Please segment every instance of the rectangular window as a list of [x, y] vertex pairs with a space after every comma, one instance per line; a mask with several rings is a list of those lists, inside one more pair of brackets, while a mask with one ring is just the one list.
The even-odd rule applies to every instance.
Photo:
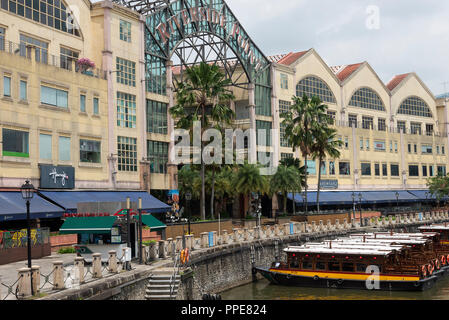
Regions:
[[279, 100], [279, 111], [281, 118], [283, 113], [284, 114], [285, 114], [290, 112], [291, 104], [289, 101]]
[[362, 176], [371, 176], [371, 164], [369, 163], [361, 163], [361, 172]]
[[150, 169], [151, 173], [167, 174], [168, 152], [168, 148], [169, 144], [163, 142], [153, 141], [147, 140], [148, 149], [147, 147], [148, 156], [150, 163]]
[[151, 100], [147, 100], [147, 106], [146, 110], [147, 114], [147, 132], [152, 133], [163, 134], [167, 134], [168, 131], [167, 126], [167, 104], [165, 103], [155, 101]]
[[73, 50], [62, 47], [60, 49], [60, 67], [68, 70], [72, 70], [72, 62], [78, 60], [79, 56], [79, 52], [73, 51]]
[[417, 144], [414, 144], [414, 152], [416, 155], [417, 151]]
[[370, 117], [363, 116], [362, 119], [362, 127], [363, 129], [367, 129], [372, 130], [373, 128], [373, 119], [374, 118]]
[[40, 134], [39, 139], [39, 147], [40, 159], [49, 160], [53, 159], [52, 158], [52, 136], [50, 135], [44, 134]]
[[0, 51], [4, 51], [5, 49], [5, 30], [6, 32], [5, 28], [0, 27]]
[[408, 144], [408, 153], [412, 153], [411, 144]]
[[374, 150], [377, 151], [386, 151], [386, 142], [384, 141], [374, 141]]
[[429, 176], [432, 177], [434, 176], [434, 166], [430, 165], [429, 168]]
[[331, 122], [330, 122], [332, 125], [335, 124], [336, 118], [336, 112], [334, 111], [327, 111], [327, 114], [328, 116], [331, 120]]
[[348, 162], [339, 162], [339, 175], [350, 175], [350, 163]]
[[99, 98], [95, 97], [93, 99], [93, 114], [95, 115], [99, 115]]
[[344, 141], [344, 145], [347, 150], [349, 147], [349, 138], [347, 137], [345, 137]]
[[20, 80], [20, 100], [22, 101], [26, 101], [27, 99], [27, 82], [24, 80]]
[[445, 147], [443, 146], [442, 145], [441, 150], [442, 155], [445, 155]]
[[122, 84], [131, 86], [135, 87], [136, 85], [136, 71], [135, 62], [131, 61], [117, 57], [116, 58], [117, 82]]
[[403, 133], [406, 133], [406, 122], [404, 121], [399, 121], [397, 122], [398, 130], [399, 134], [401, 131], [401, 129]]
[[362, 138], [360, 138], [360, 150], [364, 150], [364, 139]]
[[[430, 145], [422, 145], [422, 154], [432, 154], [433, 152], [432, 147], [434, 146]], [[437, 147], [438, 152], [439, 154], [439, 147]]]
[[288, 89], [288, 76], [286, 74], [282, 74], [281, 72], [280, 76], [281, 88], [284, 89]]
[[86, 112], [86, 95], [82, 95], [84, 94], [80, 95], [80, 111], [84, 113]]
[[328, 270], [331, 271], [340, 271], [340, 263], [338, 262], [328, 262]]
[[294, 158], [293, 157], [293, 154], [291, 153], [281, 153], [281, 160], [290, 159]]
[[411, 134], [417, 135], [421, 135], [421, 123], [414, 123], [412, 122], [410, 126], [411, 132]]
[[375, 164], [375, 176], [380, 176], [380, 164], [376, 163]]
[[321, 175], [325, 175], [327, 174], [326, 171], [326, 163], [324, 160], [321, 164]]
[[440, 153], [440, 147], [438, 146], [436, 146], [436, 152], [438, 156]]
[[136, 96], [127, 93], [117, 92], [117, 124], [119, 127], [130, 128], [136, 128]]
[[348, 117], [349, 127], [353, 127], [357, 128], [357, 115], [353, 115], [349, 114]]
[[432, 136], [433, 134], [434, 129], [432, 128], [434, 128], [433, 124], [426, 124], [426, 135], [428, 136]]
[[307, 160], [307, 173], [310, 175], [316, 175], [317, 172], [316, 167], [316, 162], [313, 160]]
[[53, 88], [41, 85], [41, 103], [45, 104], [59, 107], [64, 108], [68, 108], [68, 92], [66, 91]]
[[80, 142], [80, 162], [97, 163], [101, 163], [101, 141], [87, 140], [81, 139]]
[[390, 167], [390, 172], [392, 177], [399, 177], [399, 165], [395, 164], [391, 164]]
[[123, 20], [120, 20], [120, 40], [126, 41], [127, 42], [131, 42], [131, 23]]
[[384, 177], [388, 176], [387, 165], [388, 164], [382, 164], [382, 174]]
[[354, 272], [354, 264], [352, 263], [342, 263], [342, 271], [347, 272]]
[[118, 164], [118, 170], [120, 171], [137, 172], [137, 139], [135, 138], [118, 136], [117, 138]]
[[[271, 134], [272, 124], [271, 122], [256, 120], [257, 137], [256, 142], [257, 140], [257, 145], [266, 146], [271, 146]], [[264, 141], [260, 141], [259, 138], [259, 134], [260, 134], [265, 137]]]
[[333, 161], [329, 161], [329, 175], [335, 175], [335, 162]]
[[4, 76], [3, 79], [3, 95], [6, 97], [11, 97], [11, 77], [7, 76]]
[[59, 139], [59, 160], [62, 161], [70, 161], [71, 159], [71, 141], [70, 137], [66, 137], [60, 136]]
[[446, 166], [437, 166], [437, 171], [439, 176], [446, 176]]
[[386, 123], [385, 119], [379, 118], [378, 121], [378, 130], [381, 131], [386, 131]]
[[24, 57], [31, 58], [31, 48], [27, 48], [27, 45], [32, 45], [35, 49], [35, 59], [37, 62], [48, 63], [48, 48], [49, 44], [40, 40], [21, 34], [20, 37], [20, 55]]
[[419, 170], [417, 165], [409, 165], [409, 176], [412, 177], [419, 177]]
[[390, 141], [390, 152], [393, 152], [393, 143], [394, 142]]
[[29, 134], [28, 132], [6, 129], [2, 129], [3, 156], [11, 156], [29, 158]]
[[395, 153], [399, 152], [398, 151], [398, 144], [399, 143], [395, 142]]
[[291, 147], [291, 145], [288, 141], [288, 140], [285, 136], [285, 131], [286, 125], [282, 123], [280, 125], [280, 141], [281, 147]]
[[422, 168], [422, 175], [423, 177], [427, 177], [427, 165], [423, 165]]
[[302, 269], [312, 269], [313, 267], [312, 261], [308, 259], [304, 259], [302, 262]]
[[366, 150], [370, 150], [370, 140], [368, 139], [366, 139], [366, 145], [365, 143]]

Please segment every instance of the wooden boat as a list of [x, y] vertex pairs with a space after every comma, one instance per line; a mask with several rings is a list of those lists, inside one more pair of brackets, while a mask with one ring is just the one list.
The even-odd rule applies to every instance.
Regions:
[[[405, 291], [421, 291], [431, 288], [444, 274], [449, 273], [449, 265], [447, 261], [449, 251], [439, 244], [439, 233], [430, 232], [428, 233], [402, 234], [392, 233], [362, 234], [320, 243], [308, 243], [302, 246], [291, 246], [283, 250], [287, 256], [287, 262], [274, 262], [270, 268], [255, 268], [255, 271], [260, 273], [272, 283], [290, 286], [376, 290]], [[442, 256], [446, 257], [440, 260]]]

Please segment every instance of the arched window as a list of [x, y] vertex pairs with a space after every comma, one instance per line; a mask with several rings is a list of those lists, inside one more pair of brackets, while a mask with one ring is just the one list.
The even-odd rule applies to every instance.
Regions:
[[71, 11], [62, 0], [11, 0], [7, 1], [1, 1], [1, 8], [10, 12], [34, 21], [79, 37], [80, 35], [80, 29]]
[[353, 95], [349, 103], [350, 106], [358, 107], [368, 109], [382, 111], [386, 111], [385, 107], [381, 99], [378, 94], [369, 88], [359, 88]]
[[401, 104], [398, 111], [398, 114], [411, 115], [423, 117], [432, 118], [433, 117], [430, 109], [426, 102], [420, 98], [415, 96], [411, 96], [404, 100]]
[[296, 89], [296, 96], [301, 97], [305, 94], [310, 98], [313, 96], [318, 96], [322, 102], [332, 103], [336, 103], [336, 100], [332, 92], [328, 86], [322, 80], [314, 76], [310, 76], [303, 79], [297, 84]]

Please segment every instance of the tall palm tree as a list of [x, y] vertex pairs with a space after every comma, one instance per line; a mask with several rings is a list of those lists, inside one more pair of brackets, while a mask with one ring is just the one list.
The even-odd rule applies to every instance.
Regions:
[[249, 203], [249, 208], [251, 204], [251, 192], [259, 192], [264, 194], [269, 190], [268, 185], [266, 177], [261, 175], [258, 166], [251, 164], [246, 163], [243, 165], [239, 166], [234, 179], [234, 187], [238, 192], [243, 194], [248, 195]]
[[289, 112], [281, 115], [285, 118], [282, 123], [286, 125], [285, 131], [285, 135], [287, 139], [292, 146], [294, 151], [298, 149], [300, 150], [305, 159], [305, 215], [308, 211], [307, 200], [307, 196], [308, 184], [307, 186], [308, 157], [313, 154], [312, 148], [315, 142], [314, 136], [311, 129], [326, 115], [327, 106], [323, 104], [319, 98], [314, 96], [310, 99], [305, 93], [302, 98], [296, 97], [292, 97], [293, 103]]
[[[340, 157], [340, 152], [339, 148], [342, 146], [343, 142], [337, 138], [337, 130], [333, 128], [326, 127], [324, 123], [324, 125], [317, 125], [312, 129], [315, 139], [315, 143], [313, 147], [313, 156], [319, 159], [319, 166], [317, 194], [317, 208], [318, 214], [320, 211], [319, 198], [320, 196], [321, 171], [323, 160], [328, 156], [329, 158], [336, 159]], [[328, 120], [327, 118], [323, 123], [327, 122]]]
[[[210, 127], [211, 120], [217, 123], [230, 121], [234, 114], [229, 105], [230, 101], [234, 99], [234, 95], [226, 88], [232, 84], [231, 79], [226, 79], [225, 75], [217, 65], [211, 65], [203, 62], [185, 70], [185, 77], [183, 82], [179, 83], [176, 98], [177, 104], [169, 110], [172, 116], [178, 120], [176, 127], [186, 129], [193, 129], [193, 121], [201, 121], [201, 137], [206, 129]], [[201, 162], [201, 194], [200, 198], [201, 214], [201, 218], [205, 219], [206, 215], [205, 208], [205, 166], [202, 155], [204, 147], [204, 144], [201, 138], [201, 150], [200, 156]]]
[[295, 197], [296, 193], [301, 192], [302, 188], [306, 187], [305, 186], [305, 166], [301, 166], [300, 160], [296, 158], [285, 158], [280, 161], [280, 165], [286, 166], [288, 167], [292, 167], [298, 172], [298, 176], [297, 179], [299, 179], [299, 183], [296, 185], [298, 189], [292, 189], [293, 195], [293, 214], [296, 215], [296, 202]]
[[284, 213], [287, 213], [287, 196], [289, 192], [301, 190], [301, 181], [300, 172], [294, 166], [290, 166], [280, 165], [277, 169], [276, 173], [271, 177], [270, 182], [270, 193], [274, 194], [281, 191], [283, 198], [283, 207]]

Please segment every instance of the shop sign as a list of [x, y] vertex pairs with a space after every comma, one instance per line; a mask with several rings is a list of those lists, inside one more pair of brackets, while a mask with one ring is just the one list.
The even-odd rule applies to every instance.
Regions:
[[75, 168], [70, 166], [63, 166], [43, 165], [39, 165], [40, 171], [40, 188], [47, 189], [75, 189]]
[[323, 179], [325, 180], [321, 180], [320, 187], [322, 189], [338, 189], [338, 180], [327, 180]]

